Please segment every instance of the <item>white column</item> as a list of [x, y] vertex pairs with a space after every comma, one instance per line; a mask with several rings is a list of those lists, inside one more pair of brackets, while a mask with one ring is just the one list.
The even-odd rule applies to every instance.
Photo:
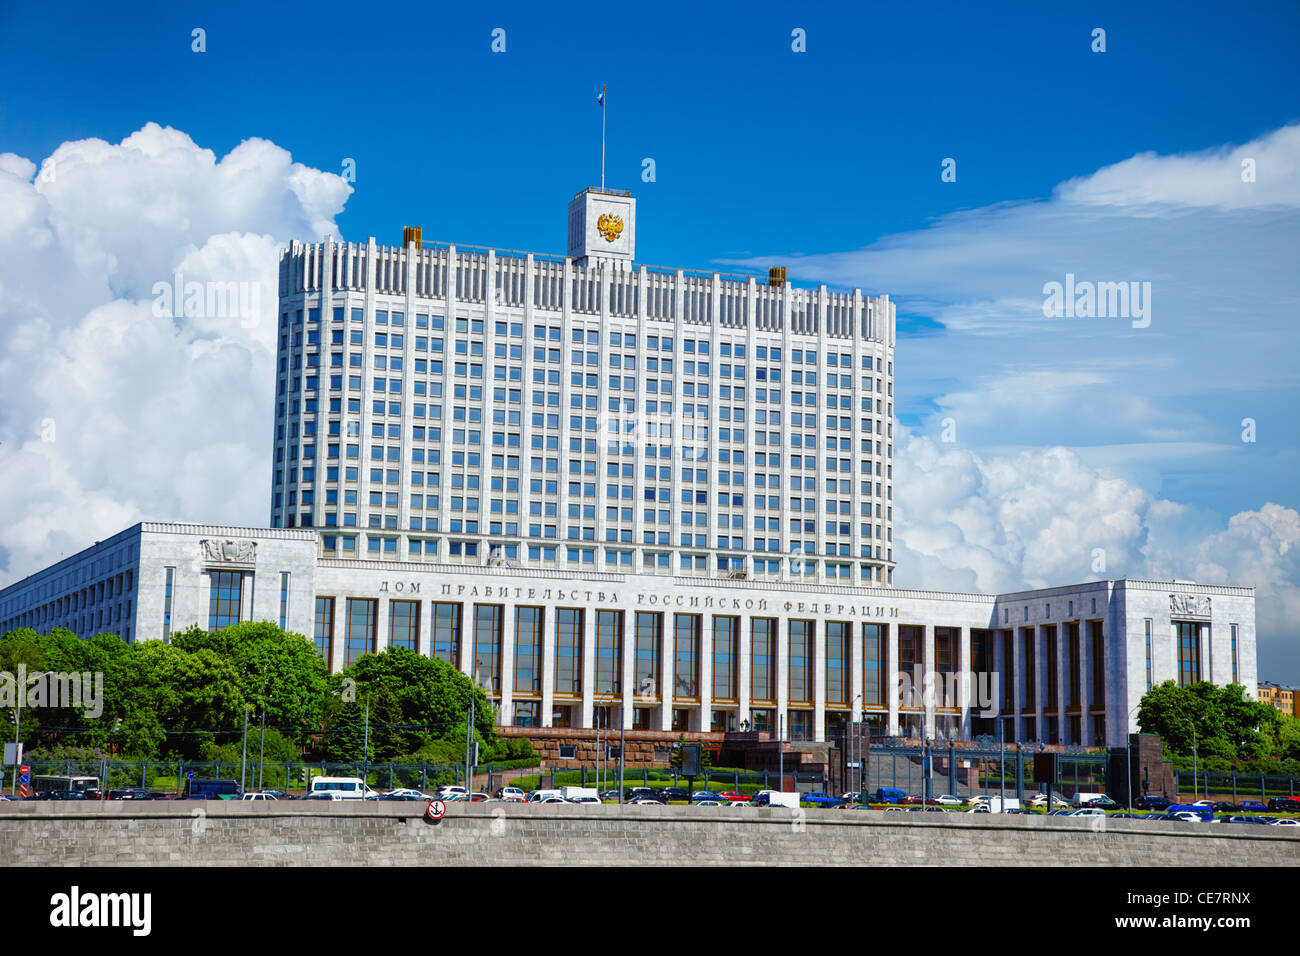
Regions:
[[380, 653], [388, 646], [390, 633], [389, 628], [391, 605], [391, 598], [385, 594], [380, 596], [377, 601], [376, 628], [374, 647], [374, 653]]
[[596, 624], [597, 611], [595, 607], [587, 606], [582, 610], [582, 655], [581, 718], [578, 726], [585, 728], [593, 727], [594, 692], [595, 686]]
[[751, 694], [752, 651], [751, 618], [749, 614], [738, 614], [736, 617], [738, 630], [737, 639], [737, 697], [738, 703], [737, 724], [738, 728], [742, 722], [750, 720]]
[[826, 741], [825, 728], [826, 700], [826, 633], [827, 621], [814, 618], [811, 625], [813, 629], [813, 637], [814, 729], [814, 742], [822, 742]]
[[541, 727], [552, 727], [552, 718], [556, 664], [556, 648], [555, 633], [557, 618], [555, 608], [543, 607], [540, 612], [542, 635], [541, 713]]
[[632, 729], [634, 713], [635, 676], [636, 632], [636, 612], [630, 608], [623, 611], [621, 674], [620, 680], [622, 701], [620, 726], [626, 730]]
[[515, 605], [506, 604], [502, 607], [500, 661], [500, 707], [498, 717], [498, 725], [510, 725], [514, 724], [513, 708], [514, 658], [515, 636]]
[[887, 627], [886, 643], [887, 649], [887, 681], [886, 690], [888, 701], [888, 712], [886, 734], [896, 736], [900, 733], [899, 720], [899, 660], [900, 632], [898, 623], [890, 623]]
[[784, 725], [785, 736], [789, 733], [788, 721], [789, 699], [789, 637], [788, 633], [789, 619], [784, 617], [776, 617], [775, 649], [776, 659], [776, 712], [773, 730], [774, 734], [781, 734]]
[[700, 703], [699, 707], [700, 721], [699, 726], [701, 731], [711, 731], [712, 681], [714, 638], [713, 615], [701, 613], [698, 617], [700, 623], [699, 694]]
[[661, 703], [661, 730], [668, 731], [672, 730], [672, 712], [675, 687], [674, 652], [675, 647], [674, 618], [673, 612], [665, 611], [662, 614], [662, 642], [660, 691]]

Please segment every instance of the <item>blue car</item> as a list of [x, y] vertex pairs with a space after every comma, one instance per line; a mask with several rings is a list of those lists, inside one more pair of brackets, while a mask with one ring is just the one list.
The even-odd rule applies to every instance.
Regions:
[[830, 796], [824, 792], [812, 792], [801, 795], [801, 800], [814, 806], [827, 807], [833, 807], [838, 805], [842, 802], [839, 798]]

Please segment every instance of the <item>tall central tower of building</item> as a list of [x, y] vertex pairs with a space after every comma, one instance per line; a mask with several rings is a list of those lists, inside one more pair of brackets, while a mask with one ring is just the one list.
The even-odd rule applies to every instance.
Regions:
[[296, 243], [281, 256], [278, 360], [271, 525], [318, 529], [322, 557], [421, 562], [483, 563], [891, 585], [894, 307], [887, 297], [790, 286], [782, 278], [654, 267], [635, 263], [636, 201], [626, 192], [586, 188], [570, 202], [567, 255], [521, 254], [452, 244]]

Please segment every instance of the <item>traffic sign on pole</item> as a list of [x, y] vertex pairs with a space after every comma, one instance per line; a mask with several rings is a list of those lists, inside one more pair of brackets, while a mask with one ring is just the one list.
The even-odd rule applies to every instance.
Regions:
[[24, 799], [30, 795], [30, 766], [24, 765], [19, 768], [19, 798]]

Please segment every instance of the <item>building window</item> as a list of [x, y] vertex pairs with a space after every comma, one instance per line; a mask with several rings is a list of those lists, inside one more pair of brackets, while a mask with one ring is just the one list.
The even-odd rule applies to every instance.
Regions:
[[165, 600], [164, 607], [163, 640], [169, 643], [171, 634], [171, 625], [173, 602], [173, 595], [175, 567], [166, 567], [165, 572]]
[[732, 701], [737, 699], [737, 689], [735, 672], [737, 656], [738, 618], [729, 616], [714, 616], [713, 621], [713, 652], [712, 695], [717, 700]]
[[242, 572], [210, 572], [210, 597], [209, 630], [215, 631], [239, 622], [242, 596]]
[[[752, 618], [751, 623], [751, 700], [770, 703], [775, 702], [776, 676], [775, 670], [776, 658], [776, 650], [775, 645], [777, 621], [771, 618]], [[759, 729], [756, 720], [754, 724], [755, 729]]]
[[281, 572], [281, 579], [280, 604], [280, 629], [284, 631], [287, 627], [287, 622], [289, 598], [289, 594], [290, 572]]
[[899, 656], [900, 690], [905, 687], [911, 689], [900, 699], [900, 707], [918, 709], [922, 706], [921, 693], [924, 663], [924, 626], [901, 625], [899, 629]]
[[475, 605], [475, 618], [473, 652], [473, 679], [475, 684], [489, 693], [500, 692], [500, 660], [502, 607], [498, 605]]
[[886, 686], [888, 671], [888, 625], [865, 623], [863, 627], [864, 647], [863, 659], [864, 679], [864, 708], [884, 708], [888, 706], [886, 695]]
[[[1021, 628], [1024, 663], [1024, 696], [1021, 710], [1032, 712], [1036, 711], [1037, 707], [1036, 690], [1036, 676], [1035, 637], [1034, 628]], [[1025, 739], [1036, 739], [1033, 735], [1028, 735]]]
[[1146, 681], [1146, 689], [1150, 690], [1153, 685], [1152, 648], [1152, 639], [1153, 623], [1152, 619], [1144, 619], [1145, 643], [1145, 659]]
[[452, 603], [434, 602], [433, 610], [432, 656], [436, 657], [448, 662], [454, 667], [459, 668], [461, 637], [462, 607], [461, 603]]
[[956, 709], [959, 701], [948, 698], [950, 688], [955, 686], [953, 676], [957, 668], [957, 657], [959, 652], [960, 628], [935, 627], [935, 686], [941, 698], [940, 705], [948, 709]]
[[1235, 624], [1230, 624], [1231, 646], [1231, 682], [1235, 684], [1239, 683], [1238, 656], [1238, 647], [1239, 625]]
[[621, 683], [623, 636], [623, 611], [599, 610], [597, 614], [596, 655], [596, 685], [593, 693], [605, 695], [615, 695], [621, 693]]
[[1067, 622], [1065, 626], [1068, 661], [1067, 707], [1081, 707], [1081, 683], [1082, 679], [1081, 668], [1079, 624], [1075, 622]]
[[638, 697], [658, 697], [658, 686], [662, 640], [662, 614], [658, 612], [636, 612], [636, 633], [635, 692]]
[[830, 621], [826, 623], [826, 693], [825, 700], [828, 705], [847, 705], [849, 685], [847, 678], [849, 661], [848, 637], [852, 632], [851, 622]]
[[418, 602], [404, 601], [391, 601], [390, 606], [389, 624], [390, 628], [388, 639], [390, 646], [401, 647], [414, 651], [418, 650], [418, 643], [420, 620], [420, 607]]
[[583, 638], [583, 609], [559, 608], [556, 612], [555, 673], [554, 693], [568, 696], [581, 695], [582, 642]]
[[700, 619], [698, 615], [684, 614], [674, 614], [674, 696], [678, 698], [696, 699], [699, 695], [698, 672]]
[[790, 702], [807, 703], [811, 702], [814, 688], [812, 682], [813, 650], [813, 622], [808, 620], [791, 620], [788, 625], [789, 647], [789, 666], [788, 673]]
[[[521, 606], [516, 608], [515, 636], [514, 685], [515, 694], [540, 694], [542, 677], [542, 632], [544, 611], [541, 607]], [[519, 709], [516, 705], [516, 723], [522, 726], [536, 726], [536, 724], [519, 724]]]
[[347, 603], [347, 612], [344, 667], [350, 667], [361, 655], [374, 652], [377, 622], [377, 599], [354, 599], [348, 598]]
[[514, 706], [514, 725], [522, 727], [535, 727], [539, 726], [540, 703], [536, 701], [515, 701]]
[[[1057, 634], [1055, 625], [1043, 625], [1043, 632], [1045, 648], [1046, 682], [1046, 697], [1044, 705], [1046, 710], [1055, 711], [1058, 705], [1057, 686], [1058, 651], [1057, 644]], [[1054, 735], [1051, 742], [1056, 742]]]
[[[1015, 708], [1014, 694], [1015, 690], [1014, 632], [1006, 629], [1002, 634], [1002, 646], [1003, 656], [1001, 668], [1002, 694], [1002, 712], [1011, 713]], [[1014, 740], [1014, 729], [1010, 735]]]
[[334, 597], [316, 597], [315, 602], [315, 615], [313, 637], [313, 642], [317, 650], [322, 654], [328, 665], [332, 658], [332, 641], [334, 618]]
[[1200, 681], [1200, 625], [1193, 622], [1175, 622], [1179, 652], [1179, 685], [1185, 687]]
[[[1103, 623], [1099, 621], [1090, 621], [1088, 625], [1090, 630], [1092, 686], [1090, 705], [1093, 710], [1105, 708], [1105, 688], [1104, 643]], [[1094, 739], [1094, 743], [1098, 743], [1100, 739]]]

